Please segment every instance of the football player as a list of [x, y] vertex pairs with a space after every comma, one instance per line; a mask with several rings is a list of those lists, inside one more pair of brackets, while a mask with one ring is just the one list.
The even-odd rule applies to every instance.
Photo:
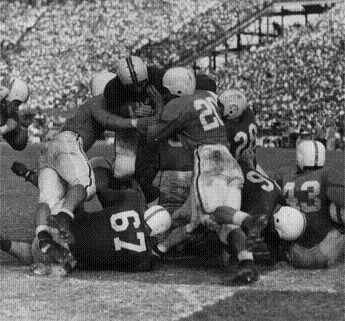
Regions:
[[[245, 95], [242, 91], [235, 89], [229, 89], [222, 92], [218, 97], [218, 105], [220, 109], [220, 112], [223, 116], [223, 121], [227, 130], [227, 134], [230, 144], [230, 151], [237, 161], [238, 161], [243, 153], [248, 151], [256, 155], [256, 142], [258, 130], [253, 112], [247, 105], [247, 99]], [[256, 156], [254, 159], [255, 168], [265, 176], [268, 176], [261, 167], [257, 163]]]
[[[20, 259], [25, 264], [34, 264], [33, 272], [37, 274], [49, 274], [51, 270], [50, 264], [59, 264], [69, 272], [78, 264], [78, 268], [89, 269], [111, 269], [125, 271], [146, 271], [152, 269], [153, 259], [151, 252], [151, 242], [155, 242], [155, 238], [170, 228], [171, 220], [169, 213], [161, 207], [152, 209], [148, 209], [140, 187], [134, 180], [125, 182], [114, 179], [110, 167], [96, 166], [95, 172], [98, 188], [97, 193], [104, 210], [87, 214], [82, 208], [75, 209], [75, 220], [71, 223], [71, 228], [75, 236], [75, 242], [72, 246], [62, 242], [53, 226], [46, 231], [46, 237], [43, 241], [36, 237], [32, 244], [13, 241], [2, 238], [0, 242], [1, 249]], [[37, 173], [26, 169], [25, 165], [18, 163], [14, 163], [12, 169], [17, 175], [24, 177], [33, 184], [37, 184]], [[52, 169], [46, 167], [45, 171], [51, 171], [51, 175], [57, 175]], [[52, 211], [59, 211], [60, 201]]]
[[[129, 56], [120, 60], [117, 67], [117, 76], [108, 83], [105, 88], [104, 93], [107, 105], [118, 110], [118, 114], [127, 117], [138, 117], [147, 116], [154, 112], [155, 106], [155, 102], [151, 94], [153, 89], [163, 94], [162, 80], [166, 70], [158, 68], [154, 66], [147, 66], [140, 57], [134, 56]], [[168, 145], [165, 141], [161, 144], [152, 143], [148, 144], [144, 138], [140, 137], [138, 138], [133, 131], [123, 130], [117, 130], [114, 143], [115, 157], [113, 166], [114, 176], [119, 178], [128, 177], [134, 174], [136, 179], [141, 185], [148, 202], [152, 201], [159, 196], [159, 190], [151, 185], [160, 167], [166, 169], [159, 164], [164, 157], [167, 161], [165, 163], [173, 163], [173, 168], [182, 159], [188, 158], [184, 152], [184, 149], [175, 148], [175, 146]], [[206, 75], [200, 74], [196, 76], [196, 88], [216, 91], [216, 85], [214, 81]], [[160, 183], [165, 186], [165, 176], [160, 177]], [[169, 141], [174, 145], [174, 140], [172, 136]], [[191, 177], [191, 171], [186, 176]], [[180, 157], [176, 156], [176, 152], [179, 153]], [[192, 164], [192, 159], [189, 158], [190, 164]], [[193, 170], [189, 166], [188, 170]], [[163, 187], [163, 196], [165, 190]], [[167, 203], [163, 201], [162, 204]]]
[[281, 186], [286, 203], [296, 210], [283, 208], [274, 215], [274, 225], [281, 239], [287, 241], [287, 256], [289, 260], [295, 267], [306, 268], [319, 268], [331, 265], [343, 254], [343, 239], [344, 227], [345, 187], [344, 172], [343, 168], [331, 168], [325, 166], [326, 152], [323, 144], [313, 140], [301, 140], [296, 147], [296, 154], [297, 170], [292, 172], [291, 170], [281, 170], [277, 175], [277, 181]]
[[[51, 220], [55, 222], [64, 241], [68, 243], [73, 243], [73, 235], [70, 230], [69, 227], [74, 217], [73, 213], [76, 208], [85, 201], [91, 199], [95, 193], [95, 180], [93, 171], [89, 163], [86, 153], [105, 130], [113, 131], [119, 128], [135, 128], [144, 124], [148, 124], [155, 119], [146, 117], [138, 119], [124, 118], [114, 114], [113, 110], [107, 108], [103, 95], [99, 95], [91, 98], [78, 108], [75, 114], [65, 122], [64, 126], [56, 136], [46, 144], [42, 151], [40, 156], [39, 189], [39, 201], [36, 213], [38, 219], [42, 216], [42, 221], [37, 228], [37, 236], [47, 228], [47, 224], [46, 219], [49, 215], [57, 202], [63, 199], [61, 211], [55, 215], [51, 216]], [[52, 171], [44, 171], [45, 168], [53, 169], [58, 175], [51, 175]]]
[[23, 127], [19, 122], [18, 109], [21, 104], [27, 102], [30, 93], [27, 84], [21, 79], [14, 77], [4, 77], [0, 84], [0, 133], [12, 148], [16, 150], [22, 150], [26, 147], [28, 140], [28, 135], [27, 128]]
[[[160, 140], [168, 138], [172, 134], [176, 135], [186, 150], [193, 156], [194, 162], [193, 182], [190, 190], [190, 194], [184, 205], [173, 214], [173, 218], [186, 219], [187, 223], [174, 229], [163, 242], [159, 243], [155, 249], [158, 255], [166, 253], [169, 249], [187, 239], [190, 235], [199, 225], [203, 225], [212, 230], [216, 230], [222, 242], [231, 247], [235, 241], [230, 232], [234, 230], [240, 230], [239, 226], [232, 224], [218, 224], [210, 215], [221, 206], [227, 206], [235, 211], [240, 211], [241, 201], [241, 191], [243, 184], [243, 175], [239, 165], [229, 152], [225, 127], [217, 111], [217, 95], [211, 92], [199, 90], [195, 91], [195, 76], [188, 68], [176, 67], [168, 70], [163, 77], [163, 84], [165, 88], [165, 94], [169, 101], [157, 114], [159, 120], [158, 124], [148, 127], [147, 136], [149, 140]], [[255, 282], [258, 278], [258, 273], [255, 267], [252, 253], [246, 249], [238, 253], [240, 268], [237, 281], [248, 283]]]
[[[184, 204], [189, 194], [189, 190], [192, 182], [193, 166], [193, 155], [186, 150], [176, 136], [175, 134], [166, 140], [159, 146], [158, 165], [159, 172], [154, 183], [160, 188], [160, 193], [158, 203], [167, 209], [171, 213], [175, 212], [180, 207]], [[205, 74], [196, 74], [196, 90], [206, 90], [216, 93], [217, 87], [215, 81]]]

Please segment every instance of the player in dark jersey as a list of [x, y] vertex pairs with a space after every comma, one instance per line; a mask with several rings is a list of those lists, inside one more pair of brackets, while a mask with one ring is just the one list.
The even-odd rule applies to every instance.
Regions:
[[12, 148], [16, 150], [22, 150], [26, 147], [28, 140], [28, 134], [27, 129], [20, 124], [18, 113], [19, 106], [27, 101], [29, 97], [29, 88], [25, 82], [18, 78], [5, 77], [0, 84], [0, 133]]
[[[302, 140], [296, 148], [297, 171], [283, 170], [276, 175], [277, 181], [281, 186], [287, 204], [296, 209], [293, 213], [288, 211], [278, 212], [274, 217], [274, 222], [281, 239], [287, 241], [284, 242], [288, 259], [294, 266], [304, 268], [317, 268], [329, 266], [338, 260], [344, 250], [344, 222], [342, 222], [341, 209], [345, 208], [345, 187], [344, 170], [324, 167], [326, 158], [324, 145], [317, 141], [309, 140]], [[334, 213], [330, 213], [331, 204], [339, 211]]]
[[242, 153], [249, 149], [250, 151], [255, 153], [256, 140], [257, 136], [257, 127], [255, 123], [254, 115], [251, 109], [247, 107], [247, 100], [245, 96], [241, 91], [234, 89], [230, 89], [221, 93], [218, 98], [218, 104], [223, 112], [223, 120], [227, 130], [228, 139], [231, 145], [230, 150], [232, 155], [238, 160], [239, 160]]
[[[255, 118], [252, 110], [247, 107], [247, 100], [245, 95], [240, 91], [236, 89], [229, 89], [221, 93], [218, 98], [218, 104], [220, 108], [224, 123], [227, 129], [227, 133], [230, 144], [230, 150], [232, 155], [238, 160], [244, 152], [248, 151], [252, 153], [256, 154], [256, 142], [258, 130], [255, 122]], [[255, 155], [254, 161], [256, 169], [265, 176], [268, 176], [257, 162]]]
[[[152, 183], [158, 171], [162, 159], [161, 154], [166, 158], [170, 157], [170, 163], [176, 164], [175, 152], [179, 152], [183, 160], [186, 156], [183, 149], [174, 149], [172, 152], [169, 145], [165, 141], [159, 144], [149, 143], [143, 138], [137, 137], [135, 131], [121, 130], [116, 131], [114, 146], [115, 154], [113, 167], [115, 176], [119, 178], [128, 177], [134, 174], [136, 179], [140, 182], [146, 197], [149, 202], [150, 202], [159, 196], [159, 190], [153, 187]], [[134, 56], [129, 56], [119, 61], [117, 72], [118, 76], [107, 83], [104, 91], [104, 95], [108, 106], [117, 110], [118, 114], [127, 118], [130, 114], [128, 107], [138, 116], [136, 106], [141, 106], [142, 110], [154, 112], [155, 104], [150, 93], [153, 88], [162, 94], [163, 92], [162, 80], [166, 70], [151, 66], [146, 66], [144, 62], [138, 57]], [[207, 90], [216, 91], [216, 84], [211, 78], [204, 74], [198, 74], [196, 77], [196, 88]], [[160, 180], [164, 185], [164, 176]], [[170, 140], [174, 140], [172, 136]]]
[[[29, 265], [34, 263], [33, 272], [37, 274], [47, 274], [51, 273], [50, 264], [58, 264], [70, 270], [76, 266], [83, 269], [110, 269], [124, 271], [147, 271], [153, 267], [153, 257], [151, 253], [151, 240], [156, 235], [165, 232], [168, 227], [145, 219], [147, 207], [145, 199], [139, 186], [134, 180], [124, 182], [113, 179], [111, 169], [99, 166], [94, 169], [97, 182], [97, 195], [104, 209], [97, 212], [87, 212], [82, 208], [78, 208], [75, 212], [75, 218], [71, 225], [76, 240], [74, 244], [68, 246], [60, 240], [54, 232], [54, 227], [50, 228], [50, 237], [43, 246], [39, 244], [41, 241], [36, 237], [32, 244], [7, 240], [0, 238], [1, 249], [18, 258], [24, 263]], [[23, 164], [14, 163], [12, 169], [16, 174], [25, 178], [36, 186], [38, 181], [37, 172], [27, 170]]]

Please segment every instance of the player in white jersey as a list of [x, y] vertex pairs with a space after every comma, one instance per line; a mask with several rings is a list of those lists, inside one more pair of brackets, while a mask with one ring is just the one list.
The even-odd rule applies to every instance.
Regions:
[[19, 120], [18, 109], [20, 105], [28, 100], [30, 93], [27, 84], [22, 80], [16, 77], [11, 77], [9, 76], [2, 79], [0, 83], [0, 133], [12, 148], [16, 150], [22, 150], [26, 147], [28, 140], [28, 135], [27, 128], [21, 126]]

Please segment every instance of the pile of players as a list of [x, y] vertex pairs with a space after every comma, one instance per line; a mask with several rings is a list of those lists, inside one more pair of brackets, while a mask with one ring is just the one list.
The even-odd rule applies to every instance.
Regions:
[[[296, 146], [296, 171], [283, 170], [270, 178], [257, 163], [255, 152], [257, 129], [252, 111], [248, 108], [245, 95], [234, 87], [217, 94], [216, 82], [204, 74], [195, 75], [192, 70], [184, 67], [175, 67], [165, 70], [146, 65], [140, 57], [130, 56], [118, 61], [117, 75], [105, 72], [94, 78], [92, 85], [93, 97], [85, 102], [65, 124], [57, 136], [45, 145], [41, 153], [38, 171], [28, 171], [23, 164], [15, 163], [12, 169], [16, 174], [24, 177], [39, 188], [39, 198], [36, 213], [36, 237], [32, 245], [0, 238], [1, 249], [32, 265], [35, 274], [51, 274], [53, 264], [57, 264], [66, 274], [77, 268], [108, 269], [131, 271], [146, 271], [152, 269], [155, 261], [174, 255], [176, 247], [185, 248], [196, 242], [194, 249], [218, 246], [238, 262], [237, 272], [222, 280], [222, 284], [248, 284], [259, 280], [257, 263], [265, 253], [271, 263], [284, 259], [297, 267], [318, 268], [330, 266], [343, 258], [345, 247], [345, 194], [343, 169], [324, 168], [326, 161], [325, 148], [320, 142], [312, 140], [302, 141]], [[104, 157], [88, 160], [86, 153], [105, 131], [115, 131], [114, 158], [111, 162]], [[86, 212], [83, 204], [97, 195], [101, 208], [96, 212]], [[3, 98], [1, 104], [8, 105], [9, 101]]]

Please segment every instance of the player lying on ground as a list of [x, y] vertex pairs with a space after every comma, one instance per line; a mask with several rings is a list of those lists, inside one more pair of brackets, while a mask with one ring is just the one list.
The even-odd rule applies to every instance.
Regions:
[[[281, 246], [286, 254], [287, 259], [293, 266], [301, 268], [323, 268], [329, 266], [342, 259], [345, 254], [345, 239], [344, 235], [345, 227], [345, 189], [344, 168], [331, 168], [326, 166], [326, 153], [324, 145], [318, 141], [308, 140], [302, 140], [296, 147], [296, 156], [297, 170], [283, 169], [276, 176], [281, 187], [287, 204], [294, 208], [283, 208], [272, 216], [271, 229], [279, 234], [281, 240]], [[271, 242], [269, 237], [266, 242]]]
[[[72, 270], [76, 265], [80, 268], [93, 269], [111, 269], [125, 271], [146, 271], [153, 268], [153, 257], [151, 253], [151, 242], [156, 242], [155, 236], [163, 233], [170, 228], [171, 222], [169, 214], [161, 207], [147, 208], [144, 196], [138, 184], [133, 180], [125, 182], [120, 182], [113, 178], [110, 168], [96, 167], [95, 174], [98, 185], [97, 195], [104, 209], [100, 211], [91, 213], [86, 212], [81, 208], [75, 209], [75, 219], [70, 227], [75, 235], [75, 243], [71, 245], [61, 242], [56, 229], [49, 226], [49, 230], [44, 231], [44, 238], [40, 239], [37, 236], [31, 244], [4, 239], [0, 240], [1, 249], [20, 259], [25, 264], [41, 263], [34, 265], [34, 273], [41, 274], [49, 273], [51, 263], [58, 263], [68, 271]], [[37, 173], [29, 170], [17, 163], [13, 170], [34, 184], [37, 184]], [[48, 167], [46, 171], [53, 177], [55, 172]], [[57, 207], [54, 211], [59, 211], [60, 202]]]
[[28, 140], [27, 128], [20, 125], [18, 111], [19, 106], [27, 101], [29, 97], [29, 89], [26, 83], [19, 78], [5, 77], [0, 84], [0, 133], [12, 148], [16, 150], [22, 150], [26, 147]]

